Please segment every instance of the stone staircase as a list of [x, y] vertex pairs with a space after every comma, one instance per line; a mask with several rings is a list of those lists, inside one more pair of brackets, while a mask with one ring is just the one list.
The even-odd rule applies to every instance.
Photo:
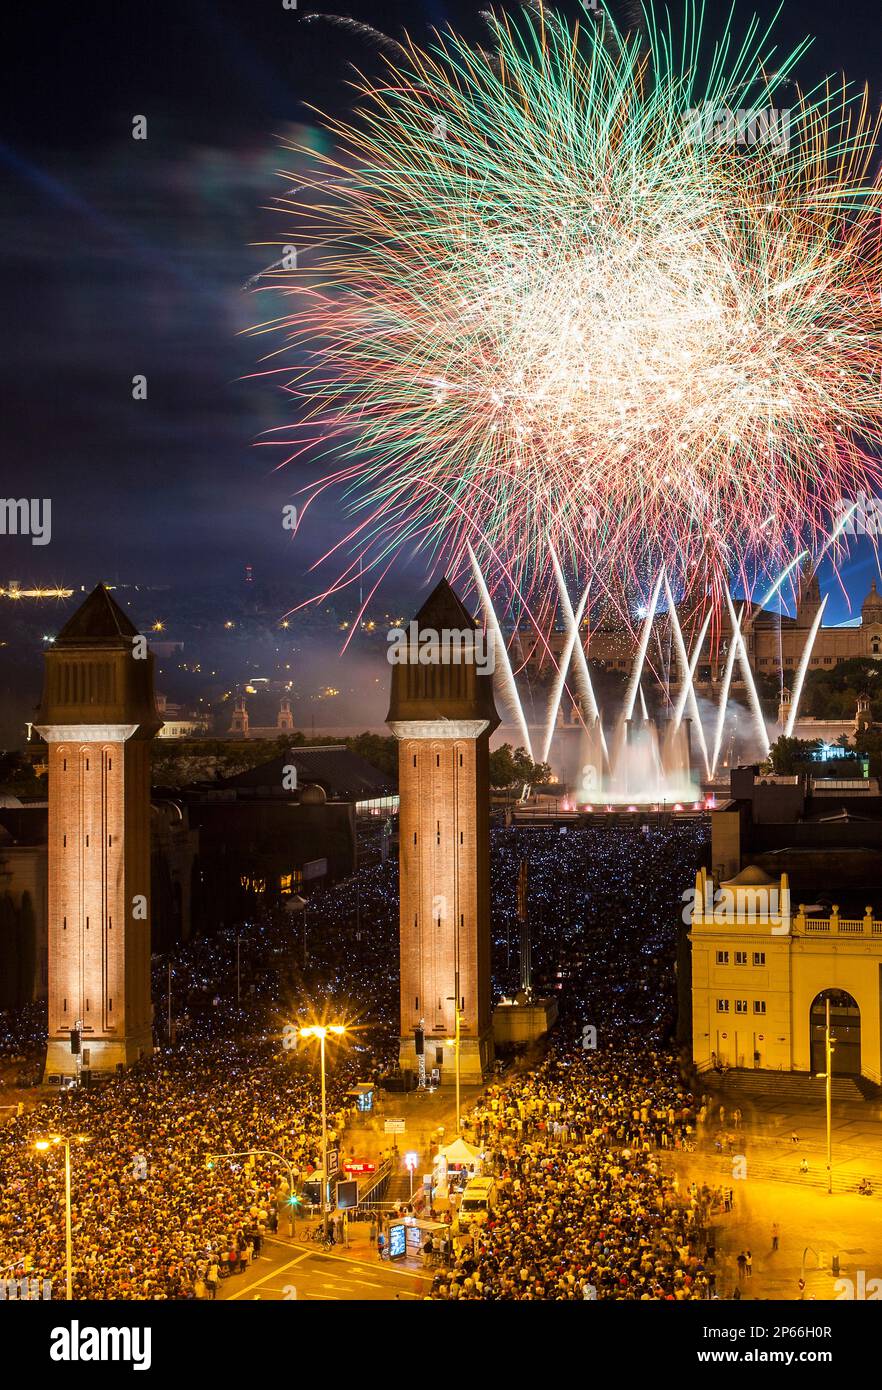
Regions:
[[[401, 1174], [395, 1173], [391, 1178], [384, 1194], [383, 1202], [384, 1206], [396, 1206], [409, 1203], [411, 1199], [411, 1181], [409, 1173]], [[414, 1185], [414, 1192], [418, 1191], [418, 1186]]]
[[[736, 1100], [741, 1098], [780, 1103], [785, 1106], [789, 1103], [825, 1102], [825, 1081], [808, 1073], [739, 1069], [730, 1069], [723, 1078], [707, 1072], [701, 1074], [698, 1084], [707, 1085], [718, 1097]], [[878, 1101], [882, 1095], [882, 1089], [863, 1077], [834, 1076], [832, 1083], [832, 1098], [834, 1102], [851, 1102]]]
[[[826, 1160], [821, 1153], [809, 1151], [803, 1146], [798, 1156], [796, 1152], [785, 1148], [779, 1151], [748, 1149], [746, 1175], [749, 1179], [783, 1182], [824, 1193], [827, 1188]], [[732, 1155], [712, 1155], [703, 1150], [710, 1171], [716, 1171], [722, 1185], [733, 1187], [737, 1199], [739, 1184], [733, 1180]], [[860, 1179], [854, 1174], [837, 1168], [834, 1161], [832, 1184], [834, 1193], [856, 1195]], [[874, 1205], [882, 1199], [882, 1168], [870, 1166], [862, 1169], [861, 1176], [870, 1180], [873, 1186], [873, 1196], [866, 1198], [868, 1209], [875, 1213], [878, 1208]], [[799, 1171], [798, 1157], [808, 1157], [809, 1170], [806, 1174]]]

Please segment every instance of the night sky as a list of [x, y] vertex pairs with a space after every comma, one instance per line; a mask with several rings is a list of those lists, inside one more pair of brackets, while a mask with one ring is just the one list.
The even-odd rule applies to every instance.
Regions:
[[[279, 524], [280, 508], [311, 475], [307, 467], [274, 474], [266, 451], [254, 447], [262, 431], [287, 419], [289, 406], [269, 385], [240, 379], [255, 368], [260, 346], [242, 333], [258, 316], [244, 283], [273, 257], [249, 243], [277, 239], [280, 223], [266, 207], [282, 186], [274, 172], [293, 158], [279, 153], [275, 136], [314, 125], [310, 103], [339, 114], [347, 109], [349, 64], [379, 71], [378, 53], [349, 32], [303, 18], [326, 7], [303, 0], [294, 13], [277, 0], [92, 0], [84, 6], [45, 4], [16, 7], [5, 41], [7, 76], [0, 92], [0, 150], [5, 168], [0, 349], [5, 388], [2, 495], [53, 498], [53, 537], [48, 547], [1, 536], [0, 584], [9, 579], [90, 583], [100, 578], [189, 585], [231, 580], [248, 560], [263, 575], [301, 585], [305, 560], [342, 534], [346, 522], [338, 503], [328, 498], [311, 533], [292, 544]], [[807, 86], [827, 71], [844, 69], [857, 83], [869, 82], [874, 105], [882, 99], [882, 10], [878, 0], [845, 0], [834, 5], [790, 0], [781, 21], [781, 40], [789, 47], [809, 32], [817, 38], [799, 73]], [[405, 25], [418, 38], [449, 21], [480, 39], [479, 4], [423, 4], [348, 4], [333, 11], [366, 20], [396, 36]], [[850, 587], [859, 604], [876, 565], [866, 545], [852, 562]], [[132, 401], [131, 378], [140, 372], [148, 377], [148, 400]], [[130, 138], [134, 115], [148, 117], [148, 140]], [[725, 19], [729, 3], [707, 0], [708, 20]], [[831, 616], [848, 616], [841, 602]]]

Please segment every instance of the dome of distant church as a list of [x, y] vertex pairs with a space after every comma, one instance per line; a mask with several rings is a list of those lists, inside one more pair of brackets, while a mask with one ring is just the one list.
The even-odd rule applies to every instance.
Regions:
[[882, 616], [882, 597], [877, 590], [875, 580], [873, 579], [870, 590], [863, 602], [862, 609], [862, 615], [865, 619], [870, 610], [876, 610], [877, 615]]
[[323, 804], [327, 801], [326, 792], [320, 785], [313, 783], [304, 786], [300, 796], [300, 804], [316, 805]]

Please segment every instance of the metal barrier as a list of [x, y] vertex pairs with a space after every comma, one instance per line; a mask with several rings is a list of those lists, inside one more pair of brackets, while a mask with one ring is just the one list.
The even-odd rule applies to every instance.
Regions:
[[349, 1209], [349, 1221], [368, 1219], [384, 1206], [383, 1195], [393, 1173], [393, 1163], [387, 1159], [380, 1166], [372, 1176], [371, 1184], [360, 1196], [356, 1207]]

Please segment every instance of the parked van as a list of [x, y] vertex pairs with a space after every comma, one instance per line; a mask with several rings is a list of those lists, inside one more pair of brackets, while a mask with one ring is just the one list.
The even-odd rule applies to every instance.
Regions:
[[459, 1209], [459, 1220], [462, 1225], [480, 1224], [486, 1221], [490, 1213], [497, 1203], [498, 1191], [494, 1179], [487, 1177], [478, 1177], [470, 1180], [464, 1190]]

